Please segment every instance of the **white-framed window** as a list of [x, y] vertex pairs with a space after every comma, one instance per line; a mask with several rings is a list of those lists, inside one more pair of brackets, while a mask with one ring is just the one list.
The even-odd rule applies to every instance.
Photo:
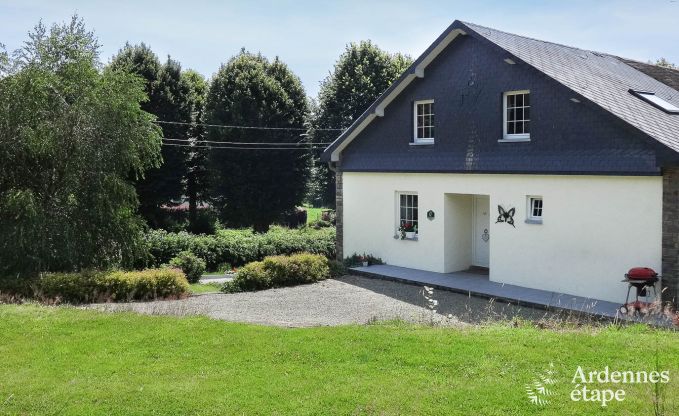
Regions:
[[408, 228], [417, 234], [419, 229], [418, 202], [418, 194], [411, 192], [397, 192], [398, 215], [397, 218], [398, 219], [397, 228], [399, 231], [403, 228]]
[[415, 101], [413, 110], [414, 114], [414, 136], [413, 143], [418, 144], [431, 144], [434, 142], [435, 132], [435, 124], [434, 99], [426, 100]]
[[527, 222], [532, 223], [542, 223], [543, 215], [543, 198], [540, 196], [527, 196]]
[[503, 94], [503, 140], [508, 141], [514, 140], [519, 141], [525, 141], [530, 140], [530, 90], [509, 91]]

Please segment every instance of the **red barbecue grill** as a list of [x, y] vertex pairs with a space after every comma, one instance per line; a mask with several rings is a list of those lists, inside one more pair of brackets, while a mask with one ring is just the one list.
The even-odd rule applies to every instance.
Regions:
[[[622, 282], [628, 283], [628, 289], [625, 304], [621, 306], [619, 310], [622, 314], [635, 313], [644, 310], [649, 310], [652, 304], [651, 302], [648, 302], [649, 289], [653, 288], [653, 297], [657, 298], [656, 284], [661, 277], [653, 269], [645, 267], [636, 267], [629, 270]], [[634, 302], [629, 302], [631, 288], [635, 288], [636, 295]], [[646, 302], [640, 301], [639, 297], [646, 298]]]

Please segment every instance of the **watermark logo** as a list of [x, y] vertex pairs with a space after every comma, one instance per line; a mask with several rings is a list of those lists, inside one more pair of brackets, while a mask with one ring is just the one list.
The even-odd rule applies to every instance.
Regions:
[[544, 406], [548, 405], [550, 401], [549, 398], [554, 395], [554, 393], [551, 386], [556, 383], [554, 367], [554, 363], [550, 363], [548, 368], [542, 372], [537, 374], [530, 384], [526, 384], [525, 387], [527, 396], [531, 404], [539, 406]]
[[[578, 365], [571, 379], [571, 387], [569, 397], [572, 402], [587, 402], [594, 403], [606, 408], [610, 403], [623, 402], [626, 397], [625, 384], [650, 384], [657, 385], [670, 383], [670, 371], [652, 371], [612, 370], [607, 366], [599, 370], [588, 370]], [[538, 374], [529, 384], [525, 384], [525, 391], [530, 404], [537, 406], [546, 406], [556, 397], [555, 386], [557, 382], [554, 364], [550, 363], [548, 368]]]

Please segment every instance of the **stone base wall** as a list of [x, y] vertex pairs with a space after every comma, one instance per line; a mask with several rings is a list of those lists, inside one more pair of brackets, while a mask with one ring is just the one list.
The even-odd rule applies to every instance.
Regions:
[[663, 210], [662, 249], [662, 262], [663, 302], [672, 302], [675, 306], [679, 306], [679, 168], [667, 168], [663, 170]]
[[342, 172], [338, 162], [335, 168], [336, 198], [336, 256], [337, 260], [341, 261], [344, 259], [343, 250], [343, 187]]

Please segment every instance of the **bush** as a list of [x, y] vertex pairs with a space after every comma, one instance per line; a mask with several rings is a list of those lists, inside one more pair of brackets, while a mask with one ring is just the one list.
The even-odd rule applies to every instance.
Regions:
[[232, 292], [258, 290], [300, 284], [311, 283], [330, 278], [330, 270], [327, 258], [321, 255], [308, 253], [301, 253], [288, 256], [270, 256], [261, 261], [252, 262], [238, 270], [233, 280], [224, 284], [223, 292]]
[[147, 233], [146, 240], [151, 256], [145, 267], [158, 267], [169, 262], [183, 251], [189, 251], [206, 262], [207, 271], [218, 271], [220, 264], [227, 263], [234, 267], [239, 267], [254, 261], [261, 261], [265, 256], [278, 255], [286, 255], [303, 252], [323, 255], [329, 258], [335, 258], [335, 228], [314, 229], [307, 226], [301, 229], [289, 229], [282, 227], [272, 227], [267, 233], [257, 234], [248, 229], [235, 230], [233, 229], [219, 230], [213, 235], [195, 235], [184, 232], [170, 233], [163, 230], [153, 230]]
[[330, 274], [332, 278], [336, 278], [341, 277], [347, 274], [347, 269], [343, 263], [339, 261], [335, 260], [329, 260], [328, 264], [329, 266]]
[[182, 251], [178, 256], [171, 259], [170, 264], [172, 266], [181, 269], [184, 273], [189, 283], [197, 283], [200, 279], [205, 271], [206, 267], [206, 262], [189, 251]]
[[[21, 285], [6, 279], [0, 283], [0, 291], [19, 296], [35, 298], [44, 301], [56, 301], [74, 303], [144, 300], [182, 297], [188, 294], [189, 285], [183, 272], [177, 269], [164, 268], [130, 272], [120, 271], [107, 272], [87, 271], [76, 273], [50, 273], [44, 274], [28, 283]], [[12, 284], [15, 290], [11, 289]]]
[[315, 229], [325, 228], [334, 226], [331, 222], [323, 220], [316, 220], [309, 223], [308, 226]]

